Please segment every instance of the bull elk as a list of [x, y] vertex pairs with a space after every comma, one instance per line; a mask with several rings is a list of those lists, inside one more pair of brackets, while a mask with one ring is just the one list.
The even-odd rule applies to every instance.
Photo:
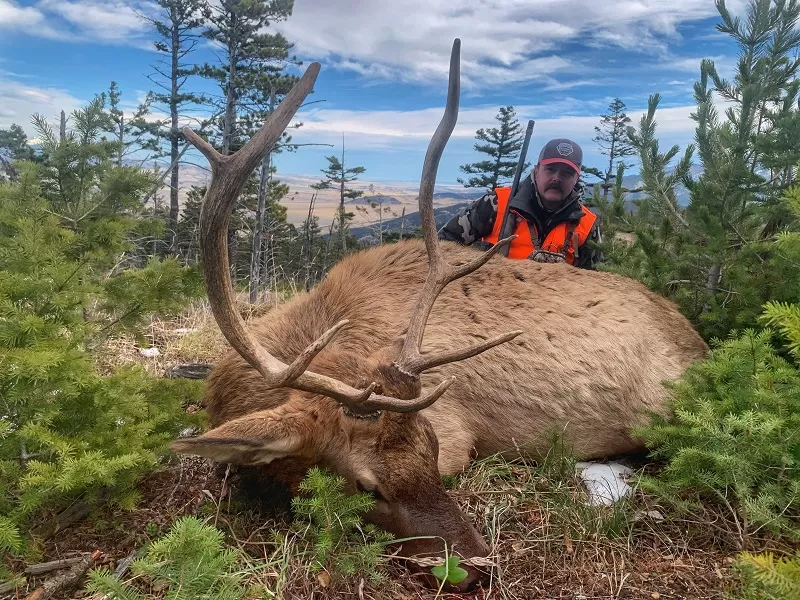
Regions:
[[359, 252], [343, 259], [311, 293], [299, 294], [247, 328], [235, 309], [229, 276], [226, 238], [229, 216], [249, 174], [280, 135], [314, 85], [320, 66], [314, 62], [252, 140], [234, 155], [222, 156], [188, 127], [183, 133], [211, 162], [212, 178], [205, 197], [200, 222], [204, 274], [213, 313], [233, 350], [218, 362], [207, 379], [206, 402], [213, 428], [200, 436], [174, 441], [173, 450], [239, 465], [324, 466], [346, 478], [349, 492], [364, 491], [374, 494], [377, 506], [366, 518], [400, 538], [419, 537], [402, 545], [403, 556], [441, 556], [445, 546], [473, 564], [459, 590], [471, 589], [487, 575], [478, 558], [488, 556], [489, 547], [445, 491], [439, 476], [461, 472], [473, 458], [503, 453], [538, 455], [547, 449], [548, 432], [559, 427], [572, 450], [584, 460], [640, 450], [642, 445], [628, 433], [632, 425], [644, 422], [648, 410], [664, 412], [668, 393], [662, 382], [677, 379], [691, 363], [704, 357], [708, 347], [674, 305], [633, 280], [609, 273], [580, 270], [567, 265], [511, 260], [494, 254], [507, 238], [485, 253], [437, 240], [432, 201], [438, 162], [458, 118], [460, 40], [454, 41], [446, 109], [425, 156], [418, 198], [425, 240], [409, 240]]

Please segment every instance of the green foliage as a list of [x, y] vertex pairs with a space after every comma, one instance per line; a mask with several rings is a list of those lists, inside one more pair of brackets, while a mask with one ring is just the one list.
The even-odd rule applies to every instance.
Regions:
[[635, 149], [627, 136], [627, 129], [631, 120], [625, 112], [626, 104], [619, 98], [615, 98], [610, 103], [605, 114], [601, 118], [600, 126], [595, 126], [596, 135], [593, 139], [599, 146], [601, 154], [608, 156], [608, 164], [605, 170], [601, 171], [593, 168], [583, 168], [584, 171], [600, 178], [603, 183], [603, 198], [607, 199], [615, 173], [632, 165], [625, 162], [625, 158], [636, 154]]
[[370, 524], [363, 524], [362, 515], [375, 507], [375, 500], [371, 495], [362, 493], [349, 496], [344, 494], [345, 479], [316, 467], [309, 470], [299, 489], [307, 495], [293, 498], [292, 504], [296, 514], [298, 526], [303, 527], [303, 537], [314, 545], [314, 553], [311, 567], [312, 573], [324, 570], [345, 575], [364, 574], [375, 580], [380, 579], [379, 567], [383, 562], [382, 554], [385, 545], [392, 537]]
[[19, 161], [26, 160], [30, 161], [35, 160], [35, 153], [28, 144], [27, 136], [22, 128], [18, 124], [13, 124], [7, 129], [0, 129], [0, 178], [16, 179], [17, 175], [16, 170], [13, 165], [14, 162]]
[[[786, 259], [800, 252], [795, 236], [800, 221], [787, 203], [796, 176], [800, 149], [798, 142], [800, 83], [796, 80], [800, 63], [796, 56], [800, 41], [796, 26], [800, 19], [800, 4], [795, 0], [776, 3], [751, 0], [742, 18], [732, 16], [723, 1], [717, 2], [720, 19], [717, 29], [735, 41], [740, 52], [730, 81], [719, 75], [713, 60], [705, 59], [699, 64], [699, 77], [694, 86], [696, 143], [688, 146], [681, 157], [678, 146], [661, 151], [656, 134], [656, 114], [661, 95], [651, 95], [647, 114], [627, 133], [639, 159], [644, 197], [635, 201], [635, 215], [611, 215], [611, 225], [635, 234], [635, 243], [625, 255], [611, 256], [610, 268], [639, 279], [656, 291], [673, 299], [706, 339], [726, 337], [731, 330], [755, 327], [765, 301], [796, 302], [800, 299], [798, 261]], [[681, 187], [689, 192], [689, 203], [679, 202]], [[692, 170], [692, 159], [699, 159], [699, 170]], [[728, 105], [725, 111], [718, 110], [722, 100]], [[784, 248], [794, 243], [795, 251]]]
[[649, 426], [637, 429], [635, 433], [643, 438], [655, 457], [666, 461], [667, 465], [658, 478], [643, 477], [642, 486], [680, 508], [690, 509], [704, 500], [714, 499], [727, 507], [738, 524], [742, 538], [762, 528], [800, 540], [800, 531], [796, 519], [800, 512], [800, 440], [796, 434], [800, 429], [800, 371], [776, 352], [771, 345], [771, 331], [748, 331], [717, 344], [710, 358], [693, 366], [675, 387], [674, 418], [655, 417]]
[[[143, 600], [156, 597], [172, 600], [194, 600], [200, 598], [211, 600], [240, 600], [252, 596], [245, 582], [245, 574], [237, 567], [242, 555], [238, 550], [226, 547], [222, 533], [217, 529], [193, 517], [183, 517], [174, 523], [167, 535], [149, 545], [144, 556], [131, 564], [131, 571], [136, 577], [136, 586], [117, 577], [108, 568], [93, 570], [89, 576], [88, 590], [95, 592], [112, 595], [120, 600]], [[158, 593], [144, 594], [139, 590], [147, 587], [159, 589]]]
[[[490, 158], [475, 163], [462, 165], [460, 169], [464, 174], [473, 175], [466, 181], [460, 178], [456, 179], [466, 187], [482, 187], [490, 190], [510, 182], [515, 173], [524, 136], [513, 106], [501, 107], [495, 118], [500, 126], [487, 129], [482, 128], [476, 131], [475, 138], [479, 141], [474, 146], [475, 151], [486, 155]], [[525, 163], [524, 169], [528, 169], [529, 163]]]
[[788, 348], [793, 355], [796, 361], [800, 362], [800, 305], [775, 302], [768, 302], [765, 306], [764, 314], [762, 316], [762, 321], [768, 325], [775, 327], [784, 335], [788, 342]]
[[216, 65], [207, 63], [196, 69], [196, 73], [217, 83], [222, 94], [220, 99], [207, 98], [219, 114], [217, 139], [224, 155], [233, 152], [243, 145], [256, 123], [262, 121], [274, 95], [286, 94], [297, 78], [282, 71], [288, 64], [297, 62], [289, 53], [292, 46], [281, 33], [270, 33], [267, 27], [292, 15], [293, 0], [223, 0], [215, 4], [206, 4], [202, 9], [206, 27], [202, 32], [203, 36], [224, 48]]
[[22, 128], [18, 124], [13, 124], [7, 129], [0, 129], [0, 150], [10, 159], [15, 161], [30, 160], [34, 160], [34, 152], [28, 144], [27, 136]]
[[436, 566], [431, 568], [431, 572], [438, 580], [452, 584], [457, 584], [464, 580], [469, 575], [466, 570], [459, 566], [460, 560], [458, 556], [448, 554], [443, 565]]
[[[334, 156], [327, 156], [328, 167], [320, 171], [325, 175], [325, 179], [316, 184], [309, 186], [316, 190], [339, 190], [340, 201], [335, 220], [337, 227], [337, 239], [338, 247], [331, 248], [337, 258], [341, 258], [347, 253], [349, 232], [349, 224], [353, 221], [354, 213], [347, 211], [345, 204], [346, 199], [355, 199], [363, 195], [363, 191], [350, 188], [349, 184], [357, 180], [359, 175], [363, 174], [366, 170], [363, 166], [346, 167], [343, 145], [341, 158]], [[350, 244], [351, 249], [358, 244]]]
[[770, 552], [760, 554], [742, 553], [734, 565], [742, 581], [741, 592], [739, 596], [742, 600], [794, 600], [800, 596], [800, 552], [795, 553], [794, 557], [783, 557], [777, 558]]
[[[89, 351], [110, 334], [142, 324], [150, 313], [168, 314], [180, 310], [197, 288], [197, 275], [170, 262], [151, 261], [143, 270], [113, 271], [117, 252], [131, 249], [128, 237], [135, 226], [134, 219], [92, 216], [92, 226], [73, 228], [75, 220], [62, 218], [52, 210], [54, 200], [43, 194], [41, 182], [49, 186], [52, 166], [46, 156], [44, 168], [21, 162], [19, 181], [0, 185], [0, 362], [5, 367], [0, 370], [0, 514], [4, 551], [18, 551], [23, 545], [13, 531], [25, 532], [25, 542], [42, 511], [56, 512], [77, 499], [90, 504], [105, 499], [129, 508], [136, 499], [135, 485], [141, 476], [160, 462], [168, 443], [190, 419], [182, 409], [183, 400], [199, 398], [202, 386], [197, 382], [152, 378], [140, 367], [123, 367], [108, 377], [99, 375]], [[93, 165], [98, 189], [105, 188], [104, 169]], [[129, 206], [131, 217], [136, 215], [134, 198], [124, 196], [122, 204]]]

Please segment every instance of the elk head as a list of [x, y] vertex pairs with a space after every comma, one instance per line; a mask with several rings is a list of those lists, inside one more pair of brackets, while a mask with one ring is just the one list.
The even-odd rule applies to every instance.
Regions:
[[[308, 465], [320, 464], [344, 476], [351, 492], [364, 491], [374, 494], [377, 506], [367, 518], [400, 538], [418, 537], [402, 543], [401, 556], [440, 555], [446, 549], [467, 559], [487, 556], [488, 547], [443, 488], [437, 467], [438, 443], [431, 424], [419, 411], [433, 404], [455, 380], [451, 376], [429, 390], [422, 389], [419, 375], [427, 369], [471, 357], [517, 336], [517, 330], [467, 348], [434, 355], [420, 353], [425, 325], [436, 297], [448, 283], [481, 267], [510, 237], [470, 263], [453, 267], [445, 261], [439, 247], [433, 212], [433, 192], [438, 163], [456, 122], [459, 102], [459, 62], [460, 40], [455, 40], [452, 53], [446, 111], [430, 143], [425, 159], [420, 185], [419, 206], [429, 262], [428, 276], [414, 306], [405, 336], [372, 356], [358, 356], [329, 344], [348, 323], [344, 320], [332, 326], [287, 365], [268, 352], [245, 326], [234, 305], [229, 273], [226, 237], [230, 214], [249, 174], [280, 135], [313, 86], [320, 67], [314, 62], [252, 140], [234, 155], [222, 156], [190, 129], [184, 129], [185, 136], [208, 158], [213, 171], [200, 216], [200, 238], [205, 279], [212, 310], [223, 333], [234, 349], [263, 377], [264, 389], [284, 394], [282, 402], [273, 409], [258, 411], [228, 421], [198, 437], [175, 441], [172, 446], [177, 452], [202, 455], [219, 461], [253, 466], [292, 459]], [[464, 590], [476, 584], [486, 573], [479, 568], [470, 567], [470, 575], [458, 588]]]

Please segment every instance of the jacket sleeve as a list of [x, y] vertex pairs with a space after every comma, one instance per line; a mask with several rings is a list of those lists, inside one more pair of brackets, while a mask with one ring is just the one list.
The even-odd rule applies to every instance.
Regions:
[[492, 191], [486, 194], [469, 206], [463, 209], [439, 230], [439, 239], [454, 241], [465, 245], [469, 245], [491, 233], [496, 219], [498, 203], [496, 194]]
[[592, 270], [596, 270], [597, 264], [603, 260], [602, 251], [600, 247], [602, 240], [599, 224], [599, 219], [597, 219], [589, 233], [586, 240], [578, 249], [578, 256], [574, 264], [577, 267]]

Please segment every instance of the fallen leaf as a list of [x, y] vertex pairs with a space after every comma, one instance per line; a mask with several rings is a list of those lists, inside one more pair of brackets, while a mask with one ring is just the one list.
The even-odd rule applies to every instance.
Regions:
[[572, 541], [569, 536], [567, 531], [565, 529], [563, 537], [565, 549], [567, 553], [571, 555], [574, 554], [574, 547]]
[[329, 573], [327, 571], [323, 571], [318, 574], [317, 578], [319, 583], [323, 588], [327, 588], [330, 584], [331, 580]]

